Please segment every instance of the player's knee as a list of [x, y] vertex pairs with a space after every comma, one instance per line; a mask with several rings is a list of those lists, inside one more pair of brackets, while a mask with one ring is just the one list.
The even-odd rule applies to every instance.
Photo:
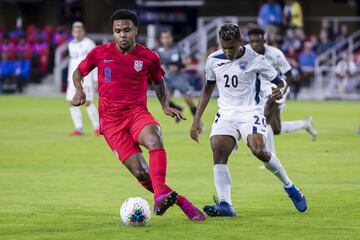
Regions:
[[251, 149], [251, 150], [254, 156], [255, 155], [259, 160], [263, 161], [267, 161], [269, 157], [269, 153], [264, 146], [257, 146], [252, 148]]
[[161, 141], [161, 136], [157, 135], [149, 135], [151, 136], [147, 136], [145, 140], [146, 144], [146, 147], [150, 150], [156, 148], [162, 148], [163, 146], [162, 139]]
[[143, 168], [139, 168], [133, 171], [133, 175], [140, 181], [144, 181], [148, 179], [149, 175], [149, 173], [147, 169]]
[[214, 149], [213, 147], [213, 154], [214, 164], [225, 164], [227, 163], [228, 155], [227, 151], [224, 150], [224, 148], [219, 148], [215, 147]]

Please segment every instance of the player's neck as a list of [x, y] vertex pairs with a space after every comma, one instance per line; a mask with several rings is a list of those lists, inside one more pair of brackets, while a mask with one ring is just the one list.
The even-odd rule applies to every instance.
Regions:
[[265, 53], [265, 47], [262, 48], [258, 50], [260, 51], [255, 51], [259, 54], [264, 55]]
[[116, 44], [117, 49], [121, 51], [123, 53], [121, 54], [126, 54], [130, 52], [135, 48], [136, 44], [134, 41], [133, 45], [126, 49], [123, 49], [121, 48]]

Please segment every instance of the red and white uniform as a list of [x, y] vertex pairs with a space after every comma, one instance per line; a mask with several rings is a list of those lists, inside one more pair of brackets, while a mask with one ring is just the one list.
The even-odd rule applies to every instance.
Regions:
[[158, 55], [152, 51], [141, 45], [137, 44], [133, 50], [124, 54], [117, 48], [114, 42], [95, 47], [80, 64], [78, 68], [84, 76], [90, 73], [94, 68], [98, 68], [99, 107], [100, 125], [100, 129], [110, 147], [119, 157], [122, 162], [126, 160], [129, 156], [141, 151], [139, 147], [138, 138], [141, 131], [144, 127], [150, 124], [160, 125], [158, 123], [147, 110], [147, 91], [148, 79], [155, 81], [159, 80], [164, 75], [164, 71], [161, 67]]

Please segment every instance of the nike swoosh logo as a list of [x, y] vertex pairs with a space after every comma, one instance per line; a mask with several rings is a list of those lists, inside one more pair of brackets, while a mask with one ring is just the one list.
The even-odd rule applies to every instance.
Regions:
[[227, 64], [225, 63], [219, 63], [218, 66], [221, 66]]
[[110, 60], [104, 59], [103, 61], [104, 63], [108, 63], [113, 61], [115, 60]]

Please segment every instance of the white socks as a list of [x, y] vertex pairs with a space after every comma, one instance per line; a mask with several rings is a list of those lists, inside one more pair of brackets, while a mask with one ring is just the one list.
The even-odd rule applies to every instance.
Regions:
[[215, 164], [214, 167], [214, 182], [217, 192], [218, 196], [220, 200], [224, 200], [231, 205], [232, 205], [231, 196], [231, 177], [228, 168], [226, 164]]
[[268, 131], [268, 133], [266, 139], [266, 145], [268, 150], [276, 155], [275, 145], [274, 136], [274, 135], [271, 125], [267, 125]]
[[276, 176], [277, 176], [279, 180], [283, 183], [284, 187], [286, 187], [287, 188], [292, 186], [292, 182], [291, 181], [288, 177], [285, 170], [277, 157], [272, 153], [271, 154], [271, 158], [268, 162], [264, 162], [265, 167], [270, 171]]
[[302, 120], [297, 120], [299, 121], [285, 121], [281, 122], [281, 134], [286, 133], [288, 133], [296, 131], [301, 129], [305, 129], [307, 126], [307, 125], [306, 121]]
[[94, 130], [98, 130], [99, 128], [99, 120], [98, 113], [97, 109], [93, 103], [92, 103], [87, 107], [86, 108], [87, 112], [93, 126]]
[[70, 112], [72, 120], [74, 124], [76, 130], [83, 131], [83, 127], [82, 116], [81, 112], [80, 107], [76, 107], [72, 106], [74, 107], [70, 107]]

